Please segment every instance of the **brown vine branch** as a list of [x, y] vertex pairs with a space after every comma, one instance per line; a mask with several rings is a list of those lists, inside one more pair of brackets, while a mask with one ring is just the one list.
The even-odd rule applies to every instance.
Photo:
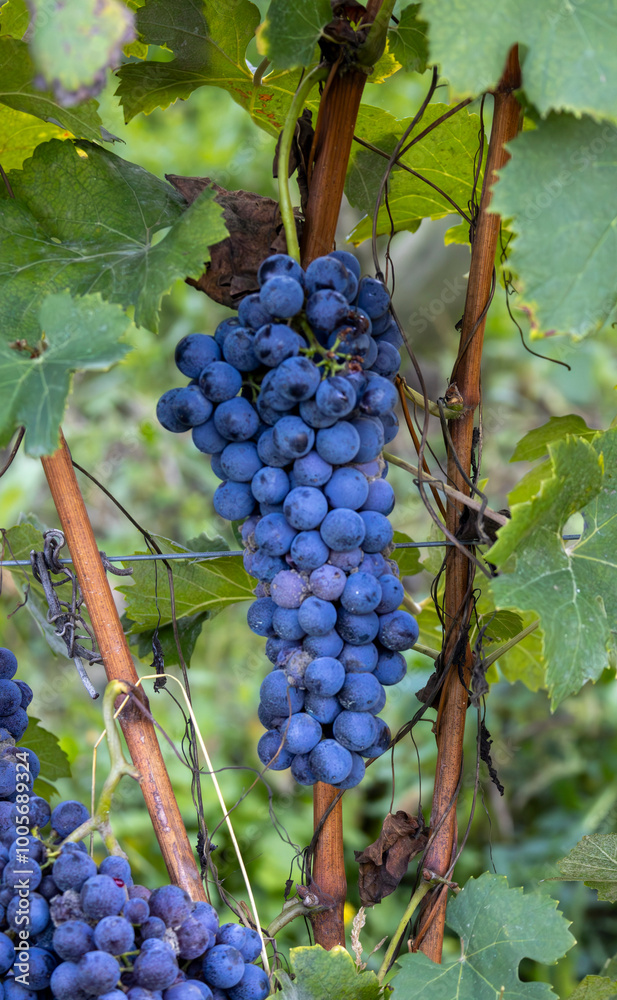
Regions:
[[[467, 293], [456, 366], [456, 381], [464, 401], [464, 415], [450, 424], [451, 441], [458, 461], [454, 460], [451, 448], [448, 459], [448, 479], [461, 493], [468, 489], [459, 468], [471, 470], [475, 412], [480, 402], [480, 380], [483, 339], [487, 308], [490, 297], [500, 222], [499, 215], [490, 214], [491, 188], [496, 179], [496, 173], [509, 160], [504, 144], [515, 137], [519, 129], [520, 109], [513, 91], [521, 85], [517, 46], [510, 52], [503, 76], [494, 95], [494, 115], [478, 220], [473, 244]], [[466, 638], [472, 609], [473, 565], [458, 549], [451, 549], [447, 556], [445, 607], [446, 619], [453, 624], [448, 630], [444, 655], [444, 669], [448, 671], [442, 689], [436, 726], [438, 752], [431, 822], [431, 828], [438, 827], [445, 813], [449, 811], [434, 840], [424, 862], [426, 867], [444, 877], [449, 874], [457, 840], [456, 810], [450, 806], [456, 799], [460, 775], [472, 653]], [[422, 917], [420, 950], [437, 963], [441, 960], [447, 895], [444, 891], [431, 896]], [[448, 529], [454, 533], [458, 529], [460, 506], [448, 499]]]
[[[96, 543], [83, 498], [76, 480], [68, 447], [62, 433], [60, 447], [52, 456], [42, 458], [42, 464], [72, 559], [109, 681], [119, 680], [135, 686], [138, 679]], [[121, 724], [131, 758], [141, 777], [140, 784], [161, 852], [172, 882], [184, 888], [194, 900], [205, 900], [205, 893], [152, 722], [142, 716], [133, 704], [122, 715]]]

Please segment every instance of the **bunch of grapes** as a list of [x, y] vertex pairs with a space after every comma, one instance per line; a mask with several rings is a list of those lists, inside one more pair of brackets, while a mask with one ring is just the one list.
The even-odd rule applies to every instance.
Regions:
[[191, 381], [162, 395], [157, 408], [158, 420], [171, 432], [191, 431], [196, 447], [211, 457], [213, 473], [222, 480], [213, 497], [218, 515], [242, 523], [245, 569], [259, 581], [247, 620], [252, 631], [267, 638], [266, 653], [274, 668], [262, 683], [259, 717], [267, 731], [257, 746], [261, 762], [276, 770], [290, 767], [295, 780], [308, 786], [319, 780], [346, 789], [359, 783], [365, 771], [364, 758], [380, 756], [390, 744], [390, 731], [378, 714], [387, 700], [384, 687], [401, 681], [407, 669], [402, 651], [414, 645], [419, 633], [415, 619], [400, 608], [404, 594], [391, 553], [393, 530], [388, 518], [395, 504], [381, 449], [397, 434], [395, 379], [400, 365], [401, 334], [391, 315], [389, 294], [382, 281], [361, 276], [358, 261], [348, 252], [335, 251], [303, 268], [289, 256], [278, 253], [264, 260], [258, 272], [260, 291], [241, 300], [237, 316], [220, 323], [213, 337], [195, 332], [176, 345], [176, 365]]
[[[75, 800], [62, 801], [52, 810], [44, 799], [32, 793], [32, 785], [41, 767], [33, 751], [15, 745], [15, 739], [5, 727], [0, 729], [0, 1000], [132, 1000], [264, 1000], [269, 994], [268, 976], [256, 962], [262, 949], [258, 932], [233, 922], [220, 925], [215, 909], [207, 902], [193, 902], [184, 890], [168, 884], [152, 891], [133, 882], [130, 864], [122, 855], [108, 855], [97, 867], [83, 841], [66, 841], [90, 816], [87, 807]], [[22, 681], [11, 681], [17, 669], [17, 660], [11, 651], [0, 647], [0, 699], [8, 698], [9, 683], [21, 691], [23, 713], [32, 699], [32, 690]], [[0, 709], [13, 703], [0, 700]], [[5, 719], [16, 713], [3, 711]]]

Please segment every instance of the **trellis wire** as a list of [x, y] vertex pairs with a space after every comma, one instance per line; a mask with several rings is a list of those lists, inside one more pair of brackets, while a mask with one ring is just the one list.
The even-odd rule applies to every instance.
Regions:
[[[108, 562], [127, 562], [173, 560], [206, 559], [243, 556], [243, 550], [223, 551], [170, 553], [134, 554], [122, 556], [105, 556]], [[395, 543], [394, 549], [423, 548], [452, 546], [452, 542], [434, 541]], [[16, 560], [3, 560], [1, 565], [6, 567], [17, 566], [30, 566], [30, 560]], [[569, 534], [561, 536], [563, 541], [579, 540], [582, 536], [578, 534]], [[69, 558], [58, 559], [59, 564], [72, 564], [73, 560]], [[463, 541], [462, 544], [469, 545], [481, 544], [480, 540], [475, 541]]]

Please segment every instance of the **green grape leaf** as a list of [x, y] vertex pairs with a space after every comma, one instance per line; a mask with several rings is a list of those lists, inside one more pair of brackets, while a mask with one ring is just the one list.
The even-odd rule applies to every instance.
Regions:
[[135, 307], [135, 323], [156, 330], [161, 299], [175, 280], [200, 276], [210, 256], [208, 248], [227, 236], [220, 206], [214, 200], [215, 191], [207, 188], [190, 207], [170, 185], [141, 168], [96, 145], [85, 142], [53, 140], [37, 148], [22, 170], [8, 174], [15, 198], [0, 188], [0, 328], [11, 331], [11, 339], [38, 340], [40, 333], [36, 310], [46, 294], [68, 288], [75, 295], [96, 291], [108, 300]]
[[[208, 611], [195, 615], [182, 617], [177, 620], [177, 629], [183, 658], [187, 666], [190, 666], [192, 657], [203, 626], [214, 614]], [[174, 632], [172, 623], [159, 628], [158, 636], [164, 661], [166, 667], [180, 664], [180, 658], [178, 654]], [[133, 634], [129, 631], [127, 638], [131, 646], [137, 647], [137, 654], [140, 659], [145, 660], [153, 656], [152, 642], [154, 635], [154, 629]], [[134, 624], [125, 616], [123, 621], [128, 631]]]
[[608, 978], [590, 975], [585, 978], [568, 998], [568, 1000], [613, 1000], [617, 994], [617, 983]]
[[103, 128], [98, 112], [98, 104], [93, 98], [73, 107], [65, 107], [61, 105], [51, 91], [40, 90], [33, 84], [36, 72], [26, 43], [7, 36], [0, 38], [0, 104], [4, 104], [13, 109], [36, 117], [44, 121], [55, 125], [75, 136], [94, 141], [118, 141], [116, 137]]
[[598, 892], [598, 899], [613, 902], [617, 902], [617, 833], [586, 835], [570, 852], [566, 857], [558, 861], [557, 865], [565, 880], [583, 881], [585, 885]]
[[[479, 117], [463, 109], [424, 137], [401, 158], [401, 162], [439, 187], [457, 205], [466, 206], [474, 174], [474, 161], [478, 146]], [[395, 231], [407, 230], [416, 231], [423, 217], [440, 218], [453, 214], [453, 204], [424, 182], [397, 165], [392, 171], [388, 188], [388, 203]], [[349, 238], [356, 245], [371, 236], [374, 210], [387, 159], [354, 143], [347, 175], [345, 190], [350, 203], [368, 214], [354, 229]], [[398, 120], [379, 108], [363, 105], [360, 110], [356, 132], [362, 138], [390, 156], [412, 119]], [[446, 112], [448, 106], [441, 104], [430, 104], [416, 130], [416, 135]], [[390, 233], [391, 224], [387, 209], [382, 204], [378, 216], [378, 234]]]
[[292, 983], [286, 975], [283, 990], [274, 995], [281, 1000], [321, 1000], [325, 997], [331, 997], [337, 1000], [377, 1000], [382, 996], [381, 987], [374, 972], [358, 972], [351, 956], [342, 946], [336, 946], [328, 952], [319, 945], [293, 948], [290, 953], [290, 959], [295, 978]]
[[36, 146], [53, 138], [63, 139], [69, 137], [69, 133], [55, 124], [47, 123], [32, 115], [12, 109], [6, 105], [0, 104], [0, 161], [5, 172], [20, 168], [25, 160], [31, 156]]
[[[184, 560], [172, 561], [176, 613], [177, 619], [208, 613], [211, 618], [231, 604], [253, 599], [254, 580], [245, 572], [241, 556], [222, 556], [218, 558], [203, 560]], [[169, 624], [172, 620], [167, 571], [159, 564], [156, 570], [152, 562], [143, 561], [133, 564], [131, 583], [117, 587], [126, 597], [126, 615], [133, 622], [130, 631], [135, 633], [153, 629], [160, 623], [159, 627]], [[154, 536], [163, 552], [185, 552], [191, 549], [165, 538]]]
[[[536, 629], [501, 656], [496, 662], [502, 675], [508, 682], [513, 683], [520, 680], [530, 690], [534, 692], [544, 687], [546, 683], [546, 671], [543, 656], [543, 634], [541, 628]], [[537, 619], [537, 615], [529, 611], [521, 615], [521, 631]], [[487, 647], [487, 654], [493, 653], [498, 646]]]
[[552, 467], [551, 462], [545, 460], [528, 472], [516, 485], [508, 496], [509, 504], [513, 505], [521, 503], [531, 499], [536, 496], [539, 492], [545, 479], [549, 478], [552, 474]]
[[[546, 666], [548, 688], [554, 708], [569, 694], [574, 693], [588, 680], [596, 680], [614, 656], [617, 627], [617, 565], [614, 554], [617, 549], [617, 432], [616, 428], [596, 435], [592, 441], [570, 437], [548, 446], [553, 475], [544, 479], [537, 495], [512, 507], [512, 519], [499, 531], [497, 541], [488, 552], [486, 557], [503, 571], [491, 584], [497, 606], [539, 613], [544, 638], [543, 655]], [[565, 544], [562, 540], [563, 526], [572, 513], [583, 511], [585, 525], [580, 541]]]
[[37, 319], [45, 339], [37, 356], [31, 357], [29, 350], [0, 341], [0, 445], [6, 445], [16, 429], [25, 426], [25, 451], [35, 457], [50, 454], [58, 447], [59, 427], [65, 410], [73, 372], [79, 369], [106, 370], [131, 349], [117, 341], [126, 331], [130, 322], [120, 306], [104, 302], [97, 293], [76, 299], [66, 292], [47, 296], [39, 305]]
[[568, 929], [569, 923], [557, 909], [557, 901], [537, 894], [523, 894], [523, 889], [509, 888], [506, 877], [486, 873], [477, 879], [470, 878], [460, 893], [448, 901], [446, 924], [461, 938], [461, 954], [438, 965], [419, 952], [402, 956], [397, 960], [401, 970], [392, 981], [395, 996], [412, 997], [416, 1000], [539, 1000], [556, 996], [549, 984], [521, 982], [517, 971], [521, 960], [526, 957], [542, 963], [554, 963], [572, 947], [575, 941]]
[[[246, 62], [245, 52], [261, 20], [258, 8], [247, 0], [238, 0], [231, 6], [223, 6], [215, 0], [197, 0], [189, 5], [183, 0], [148, 0], [136, 13], [136, 22], [140, 37], [146, 43], [165, 46], [173, 52], [174, 58], [167, 62], [144, 61], [123, 66], [118, 72], [120, 83], [116, 93], [120, 99], [127, 122], [140, 113], [148, 114], [156, 108], [165, 108], [178, 99], [187, 99], [194, 90], [205, 85], [216, 86], [227, 90], [232, 98], [249, 113], [254, 122], [273, 136], [277, 136], [284, 123], [287, 112], [301, 76], [301, 71], [275, 69], [256, 85], [253, 81], [253, 71]], [[315, 111], [318, 101], [308, 102], [308, 107]]]
[[536, 459], [545, 457], [548, 453], [548, 445], [569, 435], [579, 436], [588, 439], [592, 438], [598, 431], [588, 427], [583, 418], [575, 414], [570, 414], [562, 416], [552, 416], [547, 423], [530, 431], [519, 441], [509, 462], [522, 461], [532, 461]]
[[292, 3], [287, 0], [272, 0], [265, 20], [260, 27], [258, 33], [258, 46], [260, 54], [269, 58], [274, 65], [286, 69], [309, 66], [314, 60], [315, 48], [323, 32], [323, 28], [332, 21], [332, 10], [329, 0], [296, 0]]
[[617, 303], [617, 287], [614, 282], [615, 236], [612, 221], [617, 213], [617, 128], [607, 124], [597, 124], [589, 118], [577, 119], [572, 116], [553, 114], [533, 131], [524, 132], [510, 145], [511, 159], [501, 172], [491, 208], [512, 220], [511, 225], [517, 235], [512, 245], [512, 263], [518, 275], [522, 303], [528, 306], [534, 324], [542, 332], [569, 333], [579, 338], [601, 327]]
[[405, 71], [423, 73], [427, 67], [428, 54], [427, 23], [419, 14], [421, 4], [413, 3], [404, 8], [401, 12], [398, 25], [388, 31], [389, 48], [397, 61]]
[[[403, 548], [401, 549], [394, 549], [391, 555], [398, 565], [401, 577], [414, 575], [420, 572], [423, 568], [420, 561], [420, 551], [416, 548]], [[394, 543], [408, 543], [413, 540], [406, 534], [401, 532], [395, 531], [393, 537]]]
[[58, 738], [41, 726], [39, 719], [30, 714], [28, 728], [18, 744], [29, 748], [35, 752], [41, 764], [41, 775], [49, 782], [56, 782], [59, 778], [71, 778], [71, 770], [68, 758], [64, 750], [60, 747]]
[[452, 244], [470, 246], [470, 228], [468, 222], [462, 222], [449, 228], [444, 235], [444, 244], [447, 246]]
[[495, 4], [488, 0], [466, 5], [453, 0], [425, 0], [421, 10], [429, 25], [430, 56], [449, 80], [451, 91], [460, 97], [477, 95], [496, 86], [502, 74], [509, 49], [518, 42], [525, 93], [543, 116], [552, 109], [573, 111], [576, 115], [589, 114], [599, 118], [616, 118], [617, 66], [613, 57], [617, 43], [617, 17], [612, 0], [595, 0], [582, 4], [556, 4], [551, 7], [529, 0], [521, 0], [508, 4]]
[[25, 0], [9, 0], [0, 7], [0, 33], [3, 35], [9, 35], [20, 40], [25, 33], [28, 27], [30, 19], [30, 14]]
[[115, 0], [63, 0], [54, 4], [52, 11], [48, 0], [30, 0], [33, 14], [33, 22], [29, 45], [35, 68], [60, 101], [67, 103], [77, 103], [100, 92], [105, 82], [107, 69], [120, 63], [123, 46], [132, 42], [135, 37], [133, 14], [126, 5]]

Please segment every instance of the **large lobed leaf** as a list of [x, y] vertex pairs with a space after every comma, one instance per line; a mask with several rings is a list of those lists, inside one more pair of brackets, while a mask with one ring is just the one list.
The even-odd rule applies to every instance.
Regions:
[[522, 302], [529, 307], [534, 323], [543, 332], [571, 333], [579, 337], [597, 329], [604, 323], [617, 303], [617, 286], [614, 279], [617, 251], [617, 128], [606, 123], [596, 123], [590, 117], [579, 120], [572, 116], [553, 114], [535, 130], [523, 132], [510, 146], [511, 159], [502, 171], [494, 192], [492, 208], [511, 220], [511, 225], [517, 235], [512, 245], [512, 263], [518, 275]]
[[[229, 605], [254, 598], [253, 590], [254, 582], [244, 569], [241, 556], [223, 556], [207, 560], [180, 560], [172, 562], [176, 618], [187, 618], [208, 612], [208, 617], [212, 617]], [[131, 583], [116, 588], [126, 595], [126, 613], [132, 624], [130, 632], [137, 633], [167, 625], [172, 621], [171, 604], [167, 573], [160, 563], [156, 569], [154, 563], [144, 561], [135, 563]], [[193, 550], [165, 538], [154, 536], [163, 552], [185, 552]]]
[[[499, 532], [497, 541], [486, 556], [502, 571], [491, 586], [497, 605], [515, 607], [524, 611], [534, 611], [539, 615], [544, 636], [543, 653], [547, 671], [547, 684], [554, 708], [569, 694], [574, 693], [588, 680], [596, 680], [614, 657], [617, 632], [617, 428], [596, 435], [590, 442], [582, 438], [568, 437], [549, 446], [550, 474], [541, 481], [538, 492], [529, 499], [512, 507], [512, 519]], [[578, 543], [565, 545], [562, 539], [563, 527], [570, 516], [579, 511], [584, 513], [584, 531]]]
[[[74, 107], [63, 107], [50, 90], [40, 89], [34, 85], [36, 69], [33, 63], [26, 42], [8, 36], [0, 37], [0, 103], [25, 114], [31, 115], [45, 122], [56, 125], [74, 135], [93, 141], [112, 141], [116, 138], [103, 128], [98, 112], [98, 104], [94, 99], [90, 99]], [[0, 11], [0, 30], [2, 30], [2, 11]]]
[[178, 99], [187, 99], [194, 90], [205, 85], [216, 86], [228, 90], [232, 98], [248, 112], [255, 123], [275, 137], [281, 129], [301, 75], [298, 70], [276, 69], [255, 85], [253, 81], [253, 72], [246, 62], [245, 53], [260, 21], [259, 9], [248, 0], [240, 0], [232, 5], [222, 5], [215, 0], [197, 0], [189, 5], [181, 0], [148, 0], [136, 13], [137, 28], [141, 39], [148, 44], [165, 45], [175, 56], [168, 62], [145, 61], [123, 66], [118, 73], [120, 84], [117, 90], [127, 121], [139, 113], [148, 114], [156, 108], [165, 108]]
[[589, 975], [585, 978], [568, 998], [568, 1000], [614, 1000], [617, 995], [617, 982], [613, 981], [609, 978]]
[[43, 299], [37, 311], [37, 318], [44, 336], [44, 348], [38, 356], [31, 357], [28, 351], [0, 341], [0, 445], [6, 445], [16, 429], [22, 426], [26, 428], [25, 447], [27, 453], [35, 457], [51, 454], [58, 447], [59, 431], [70, 389], [72, 374], [77, 370], [105, 370], [125, 355], [131, 348], [117, 342], [131, 324], [120, 306], [104, 302], [98, 293], [75, 299], [65, 292], [50, 295]]
[[617, 902], [617, 833], [586, 835], [570, 852], [566, 857], [556, 863], [565, 880], [583, 881], [585, 885], [597, 891], [599, 900]]
[[[432, 182], [462, 208], [466, 208], [473, 182], [475, 157], [478, 149], [479, 117], [463, 109], [424, 137], [401, 158], [401, 162]], [[388, 203], [395, 231], [406, 230], [416, 231], [423, 217], [440, 218], [453, 213], [453, 205], [436, 190], [401, 167], [395, 167], [391, 174], [388, 189]], [[355, 144], [351, 155], [345, 190], [351, 204], [367, 213], [352, 232], [350, 239], [357, 244], [370, 237], [372, 230], [372, 217], [387, 161], [383, 156]], [[357, 135], [390, 156], [412, 119], [399, 120], [378, 108], [361, 105], [356, 130]], [[449, 109], [446, 104], [430, 104], [411, 137], [417, 135]], [[392, 224], [387, 209], [382, 204], [378, 216], [378, 234], [390, 233]]]
[[289, 69], [307, 66], [313, 61], [316, 46], [322, 34], [323, 29], [332, 19], [332, 10], [329, 0], [272, 0], [265, 20], [259, 29], [258, 44], [260, 54], [267, 56], [277, 67]]
[[[199, 277], [209, 256], [209, 247], [227, 236], [220, 207], [213, 201], [214, 190], [206, 189], [188, 209], [182, 197], [169, 185], [141, 168], [91, 143], [53, 140], [38, 147], [21, 171], [11, 171], [9, 178], [15, 198], [0, 188], [0, 328], [13, 340], [22, 338], [35, 343], [41, 334], [37, 311], [47, 294], [68, 288], [75, 296], [96, 291], [110, 301], [134, 307], [136, 323], [156, 330], [160, 301], [176, 279]], [[169, 230], [156, 242], [161, 230]]]
[[420, 952], [405, 955], [398, 960], [401, 970], [392, 982], [395, 997], [412, 997], [416, 1000], [538, 1000], [555, 996], [549, 984], [521, 982], [518, 975], [519, 963], [526, 957], [542, 963], [555, 963], [575, 942], [568, 929], [568, 922], [556, 908], [558, 902], [543, 896], [523, 893], [522, 889], [509, 888], [507, 878], [486, 873], [477, 879], [470, 878], [460, 893], [449, 901], [446, 918], [447, 924], [461, 938], [461, 955], [437, 965]]
[[533, 0], [507, 0], [501, 3], [484, 0], [469, 5], [456, 0], [424, 0], [421, 11], [429, 24], [430, 59], [437, 63], [449, 81], [452, 91], [459, 96], [474, 96], [495, 87], [501, 77], [508, 52], [518, 42], [524, 89], [529, 99], [545, 116], [552, 108], [617, 120], [617, 64], [613, 56], [617, 45], [617, 13], [613, 0], [588, 0], [584, 3], [543, 4]]
[[322, 1000], [327, 997], [336, 1000], [377, 1000], [382, 995], [381, 988], [374, 972], [358, 972], [352, 958], [342, 946], [336, 946], [328, 951], [317, 945], [309, 947], [299, 947], [291, 950], [290, 960], [295, 976], [293, 983], [285, 974], [279, 974], [283, 989], [273, 995], [280, 1000]]

